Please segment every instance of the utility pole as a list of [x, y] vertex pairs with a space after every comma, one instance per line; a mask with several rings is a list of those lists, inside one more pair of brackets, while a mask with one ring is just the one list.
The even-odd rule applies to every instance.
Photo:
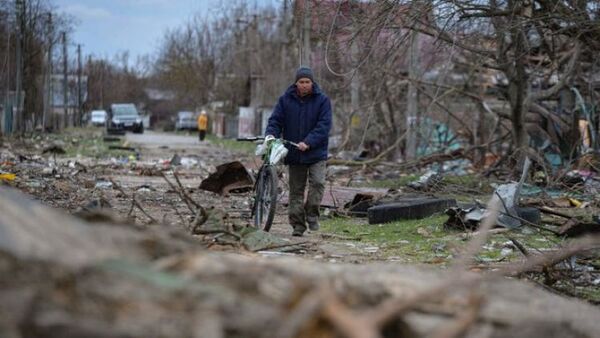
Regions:
[[[6, 87], [5, 91], [4, 116], [4, 120], [1, 124], [4, 126], [4, 130], [0, 130], [0, 132], [5, 133], [9, 133], [12, 126], [7, 125], [9, 121], [8, 115], [12, 113], [12, 108], [9, 103], [10, 83], [10, 57], [7, 57]], [[6, 41], [6, 51], [7, 55], [10, 55], [10, 46], [11, 32], [9, 24], [10, 20], [8, 20], [8, 16], [7, 14], [6, 25], [7, 38]], [[11, 107], [11, 111], [9, 113], [9, 107]]]
[[104, 70], [105, 72], [104, 64], [105, 66], [104, 60], [101, 60], [99, 64], [100, 72], [100, 108], [103, 109], [104, 109], [105, 106], [104, 101]]
[[68, 64], [67, 47], [67, 43], [66, 32], [62, 31], [63, 54], [63, 100], [64, 114], [63, 127], [67, 126], [68, 116]]
[[260, 92], [258, 72], [258, 27], [257, 16], [255, 13], [249, 23], [250, 33], [247, 41], [250, 46], [249, 47], [251, 51], [250, 54], [249, 66], [250, 70], [251, 92], [250, 106], [256, 109], [260, 104], [259, 100], [260, 96]]
[[287, 64], [287, 60], [288, 30], [288, 4], [287, 0], [284, 0], [282, 11], [281, 19], [281, 23], [279, 31], [280, 33], [280, 39], [281, 43], [280, 47], [281, 57], [281, 70], [285, 72], [287, 70], [289, 71], [286, 66]]
[[417, 150], [417, 139], [418, 117], [418, 91], [415, 82], [420, 77], [419, 50], [419, 33], [412, 29], [410, 32], [409, 69], [409, 80], [407, 96], [406, 128], [407, 134], [406, 150], [405, 155], [405, 160], [411, 160], [415, 158]]
[[53, 41], [53, 24], [52, 13], [48, 13], [48, 45], [47, 54], [46, 71], [47, 75], [46, 75], [43, 112], [42, 119], [42, 131], [45, 132], [47, 127], [47, 121], [52, 105], [52, 78], [53, 68], [52, 63]]
[[81, 127], [82, 121], [82, 95], [81, 80], [82, 76], [81, 53], [81, 46], [79, 43], [77, 46], [78, 69], [77, 74], [77, 125]]
[[311, 52], [310, 45], [310, 26], [311, 22], [310, 9], [310, 0], [305, 0], [304, 19], [303, 42], [301, 61], [302, 65], [310, 67], [311, 66], [310, 61], [310, 56]]
[[15, 96], [16, 114], [13, 120], [13, 130], [20, 131], [22, 130], [22, 115], [21, 98], [23, 83], [22, 84], [23, 68], [23, 39], [25, 20], [25, 5], [23, 0], [16, 0], [15, 4], [16, 8], [17, 29], [16, 44], [16, 63]]

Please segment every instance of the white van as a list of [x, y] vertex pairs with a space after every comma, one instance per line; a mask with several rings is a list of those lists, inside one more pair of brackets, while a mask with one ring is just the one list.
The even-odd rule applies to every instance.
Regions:
[[93, 110], [90, 114], [90, 123], [94, 126], [103, 126], [106, 124], [107, 118], [107, 112], [104, 110]]

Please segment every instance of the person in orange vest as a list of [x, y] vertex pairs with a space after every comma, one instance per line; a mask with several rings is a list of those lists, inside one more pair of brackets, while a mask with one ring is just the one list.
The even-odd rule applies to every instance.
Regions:
[[203, 110], [197, 119], [197, 123], [199, 134], [199, 141], [203, 141], [206, 135], [208, 122], [208, 118], [206, 112]]

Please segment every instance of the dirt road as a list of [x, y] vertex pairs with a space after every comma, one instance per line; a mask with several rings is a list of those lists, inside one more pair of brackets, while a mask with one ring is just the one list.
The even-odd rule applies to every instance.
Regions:
[[[181, 157], [190, 157], [199, 160], [199, 165], [190, 167], [177, 169], [182, 175], [182, 182], [205, 207], [216, 207], [227, 211], [244, 222], [249, 223], [250, 194], [233, 194], [229, 196], [220, 196], [197, 189], [201, 181], [218, 165], [233, 161], [240, 161], [250, 168], [258, 166], [255, 158], [247, 154], [233, 152], [227, 149], [217, 146], [209, 141], [200, 142], [195, 134], [176, 134], [150, 131], [143, 134], [126, 134], [126, 141], [139, 150], [143, 161], [165, 160], [171, 158], [176, 154]], [[306, 243], [307, 250], [296, 252], [296, 254], [313, 259], [335, 262], [359, 262], [381, 259], [372, 251], [373, 246], [351, 241], [332, 241], [330, 236], [321, 232], [306, 232], [304, 237], [300, 238], [291, 237], [292, 230], [287, 220], [287, 206], [280, 203], [277, 209], [277, 214], [272, 227], [271, 233], [293, 243]], [[162, 177], [142, 177], [130, 174], [114, 177], [128, 187], [145, 184], [155, 187], [160, 190], [169, 188]], [[285, 190], [287, 185], [284, 178], [280, 184]], [[178, 217], [167, 217], [172, 220]], [[363, 247], [369, 249], [365, 251]]]

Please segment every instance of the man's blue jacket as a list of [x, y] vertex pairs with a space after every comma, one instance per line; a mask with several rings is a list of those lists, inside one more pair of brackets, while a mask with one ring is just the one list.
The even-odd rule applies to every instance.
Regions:
[[265, 134], [297, 143], [303, 142], [310, 146], [308, 150], [303, 152], [292, 146], [287, 145], [289, 152], [285, 160], [285, 164], [312, 164], [327, 159], [328, 149], [328, 138], [332, 123], [332, 115], [330, 99], [322, 92], [317, 84], [313, 82], [312, 94], [302, 98], [297, 93], [296, 84], [291, 85], [280, 98], [272, 114], [269, 119]]

